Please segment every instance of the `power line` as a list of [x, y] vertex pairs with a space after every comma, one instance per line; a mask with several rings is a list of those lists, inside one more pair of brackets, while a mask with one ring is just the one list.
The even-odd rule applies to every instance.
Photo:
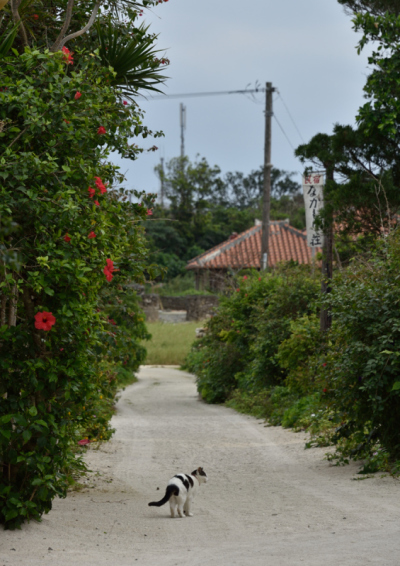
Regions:
[[221, 95], [238, 94], [251, 94], [261, 92], [265, 92], [265, 88], [257, 88], [253, 89], [247, 89], [227, 91], [200, 92], [196, 93], [189, 93], [175, 94], [156, 96], [150, 97], [146, 100], [157, 100], [168, 99], [181, 98], [185, 97], [187, 98], [209, 96]]
[[303, 143], [305, 143], [304, 139], [292, 116], [282, 96], [280, 92], [278, 92], [279, 96], [293, 124]]
[[275, 114], [273, 115], [276, 121], [282, 132], [287, 140], [293, 151], [295, 151], [295, 149], [286, 133], [283, 128], [279, 121], [278, 120]]

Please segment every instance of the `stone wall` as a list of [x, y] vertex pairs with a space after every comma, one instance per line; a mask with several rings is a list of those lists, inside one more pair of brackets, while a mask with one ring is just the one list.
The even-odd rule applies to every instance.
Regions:
[[209, 315], [213, 314], [215, 308], [217, 308], [219, 303], [219, 297], [214, 295], [194, 295], [188, 297], [187, 309], [187, 314], [186, 319], [189, 321], [196, 321], [205, 319]]
[[140, 294], [141, 303], [141, 307], [145, 314], [147, 322], [155, 322], [159, 320], [159, 311], [161, 307], [160, 299], [159, 295], [155, 294]]
[[135, 289], [140, 299], [141, 307], [145, 314], [147, 322], [154, 322], [159, 320], [159, 310], [182, 311], [186, 311], [186, 321], [192, 321], [203, 320], [212, 314], [214, 309], [219, 305], [219, 297], [214, 295], [193, 295], [173, 297], [171, 296], [160, 296], [156, 294], [148, 294], [144, 293], [144, 289], [137, 286]]
[[182, 310], [187, 311], [187, 296], [177, 296], [179, 297], [171, 296], [160, 296], [161, 305], [164, 310]]
[[162, 296], [160, 297], [163, 310], [183, 310], [187, 312], [186, 320], [191, 321], [201, 320], [212, 314], [214, 308], [218, 306], [219, 302], [219, 298], [214, 295], [189, 295], [180, 297]]

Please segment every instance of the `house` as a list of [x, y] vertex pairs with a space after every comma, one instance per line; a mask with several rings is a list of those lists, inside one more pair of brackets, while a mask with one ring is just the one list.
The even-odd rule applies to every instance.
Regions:
[[[228, 240], [201, 254], [188, 262], [185, 269], [194, 271], [197, 289], [209, 288], [211, 290], [217, 290], [224, 286], [228, 269], [236, 272], [246, 268], [260, 269], [261, 243], [262, 227], [260, 221], [256, 221], [256, 225], [240, 234], [233, 233]], [[313, 251], [322, 251], [318, 248], [308, 248], [306, 233], [290, 226], [288, 220], [282, 221], [270, 221], [269, 254], [268, 266], [273, 267], [278, 263], [292, 260], [302, 264], [311, 264], [313, 260]]]

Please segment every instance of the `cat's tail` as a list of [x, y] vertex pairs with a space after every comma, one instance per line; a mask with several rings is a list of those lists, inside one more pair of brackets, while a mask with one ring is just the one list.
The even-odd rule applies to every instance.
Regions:
[[168, 502], [170, 498], [174, 495], [177, 496], [179, 493], [179, 487], [175, 485], [172, 484], [167, 486], [165, 496], [160, 501], [156, 502], [151, 502], [147, 505], [151, 506], [155, 506], [159, 507], [163, 505]]

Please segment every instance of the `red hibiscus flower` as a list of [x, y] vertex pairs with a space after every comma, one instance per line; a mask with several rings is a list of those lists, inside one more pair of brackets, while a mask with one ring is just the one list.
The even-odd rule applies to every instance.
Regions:
[[47, 331], [49, 331], [54, 324], [56, 323], [56, 319], [51, 312], [42, 311], [37, 313], [36, 314], [34, 318], [35, 318], [35, 328]]
[[39, 15], [38, 14], [34, 14], [33, 17], [33, 18], [37, 20], [38, 18], [39, 20]]
[[75, 100], [77, 100], [83, 95], [78, 91], [77, 91], [74, 97]]
[[89, 186], [88, 190], [89, 194], [89, 197], [92, 198], [95, 196], [95, 189]]
[[243, 280], [247, 280], [249, 278], [246, 276], [247, 275], [243, 276]]
[[147, 215], [153, 215], [153, 211], [150, 209], [147, 210]]
[[82, 439], [78, 441], [78, 445], [83, 446], [89, 444], [91, 441], [88, 439]]
[[102, 126], [100, 126], [97, 131], [97, 132], [99, 135], [106, 134], [106, 131], [104, 127]]
[[71, 124], [69, 123], [71, 122], [65, 119], [64, 118], [64, 122], [67, 124]]
[[99, 189], [101, 194], [103, 194], [106, 192], [107, 192], [106, 186], [104, 185], [100, 177], [95, 177], [95, 183], [98, 188]]
[[68, 243], [71, 241], [71, 237], [67, 234], [69, 233], [66, 233], [63, 239]]
[[115, 270], [113, 262], [111, 259], [107, 259], [106, 261], [106, 265], [104, 268], [103, 272], [105, 275], [108, 282], [109, 282], [112, 280], [113, 276], [112, 274]]
[[100, 206], [100, 204], [97, 200], [95, 202], [94, 200], [94, 204], [97, 206]]
[[72, 66], [73, 62], [73, 52], [71, 52], [68, 48], [64, 47], [62, 48], [62, 52], [64, 55], [64, 63], [65, 61], [68, 65], [71, 64]]
[[91, 231], [88, 236], [89, 239], [96, 238], [96, 233], [95, 235], [94, 231]]
[[129, 104], [128, 103], [125, 99], [123, 102], [123, 103], [125, 106]]

